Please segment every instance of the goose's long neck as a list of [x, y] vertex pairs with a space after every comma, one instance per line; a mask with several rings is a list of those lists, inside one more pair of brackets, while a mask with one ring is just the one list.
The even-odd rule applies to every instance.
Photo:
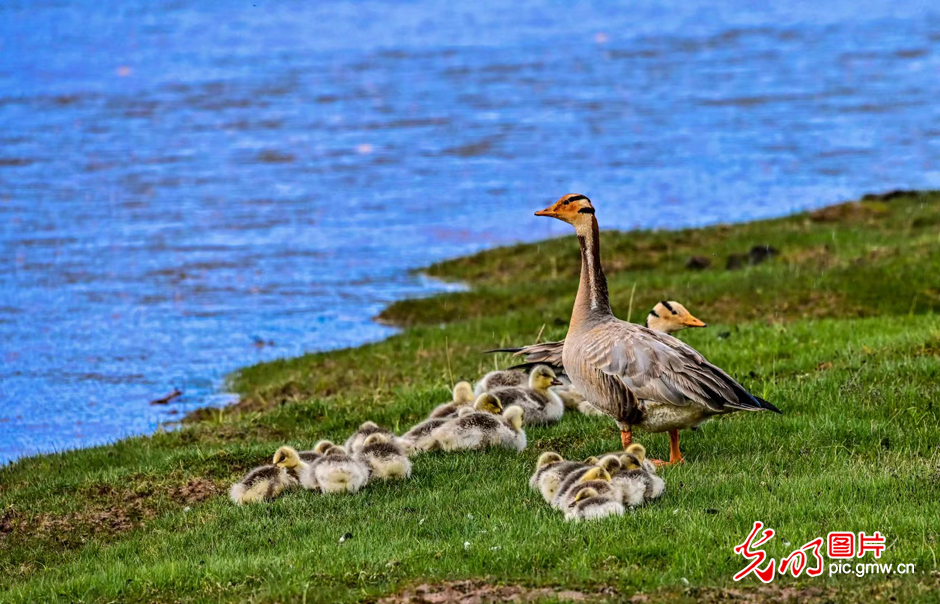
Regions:
[[587, 322], [593, 319], [612, 317], [606, 278], [601, 264], [600, 253], [599, 231], [596, 219], [592, 215], [590, 227], [577, 228], [577, 233], [581, 250], [581, 256], [582, 262], [579, 287], [571, 319], [572, 327], [577, 323]]

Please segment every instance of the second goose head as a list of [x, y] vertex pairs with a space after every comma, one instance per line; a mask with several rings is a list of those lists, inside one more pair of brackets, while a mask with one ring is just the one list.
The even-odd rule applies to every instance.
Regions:
[[655, 305], [646, 318], [646, 327], [659, 332], [670, 334], [691, 327], [706, 327], [707, 324], [695, 317], [680, 303], [673, 301], [661, 301]]

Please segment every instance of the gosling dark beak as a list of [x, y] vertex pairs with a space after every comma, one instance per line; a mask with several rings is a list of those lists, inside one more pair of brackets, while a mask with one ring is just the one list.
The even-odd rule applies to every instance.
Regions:
[[551, 383], [552, 386], [561, 386], [565, 384], [560, 380], [557, 378], [553, 378], [552, 382]]

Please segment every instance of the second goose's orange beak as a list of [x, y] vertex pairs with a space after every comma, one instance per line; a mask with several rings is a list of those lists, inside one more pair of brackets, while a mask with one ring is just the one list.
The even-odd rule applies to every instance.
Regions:
[[691, 315], [688, 315], [682, 322], [683, 325], [689, 327], [707, 327], [707, 324]]

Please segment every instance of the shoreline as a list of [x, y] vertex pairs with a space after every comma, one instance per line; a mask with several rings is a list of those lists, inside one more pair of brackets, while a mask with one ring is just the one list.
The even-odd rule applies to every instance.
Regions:
[[[571, 527], [528, 491], [526, 483], [539, 454], [552, 449], [573, 460], [613, 449], [620, 435], [607, 419], [572, 414], [553, 426], [527, 429], [529, 446], [521, 452], [419, 455], [409, 482], [372, 486], [359, 496], [329, 498], [295, 491], [263, 506], [233, 506], [226, 496], [229, 485], [286, 443], [301, 450], [324, 438], [340, 442], [367, 419], [401, 433], [446, 399], [457, 379], [473, 379], [507, 360], [480, 355], [487, 348], [563, 337], [577, 279], [577, 243], [572, 236], [488, 251], [438, 264], [430, 272], [465, 282], [467, 290], [392, 304], [409, 325], [383, 341], [245, 367], [230, 379], [240, 402], [169, 432], [127, 438], [113, 444], [21, 459], [0, 469], [0, 545], [9, 556], [0, 561], [0, 588], [11, 602], [70, 600], [152, 600], [168, 592], [183, 601], [292, 600], [315, 594], [313, 601], [351, 603], [376, 600], [421, 584], [439, 586], [463, 580], [549, 590], [602, 584], [627, 599], [640, 593], [654, 601], [681, 601], [690, 586], [718, 595], [732, 589], [760, 595], [758, 587], [731, 582], [741, 560], [728, 554], [758, 518], [792, 543], [804, 543], [833, 527], [833, 509], [840, 509], [838, 529], [890, 534], [886, 562], [915, 564], [919, 573], [905, 577], [835, 578], [819, 587], [837, 585], [845, 601], [926, 600], [936, 591], [934, 547], [940, 536], [929, 520], [940, 515], [937, 436], [940, 357], [940, 287], [923, 276], [940, 273], [940, 191], [860, 200], [766, 221], [665, 232], [603, 232], [603, 254], [614, 310], [623, 318], [662, 299], [678, 299], [710, 327], [679, 335], [751, 390], [784, 410], [783, 416], [740, 414], [717, 420], [683, 438], [687, 465], [663, 470], [668, 489], [661, 503], [645, 506], [616, 521]], [[738, 266], [727, 262], [759, 245], [771, 245], [780, 253]], [[665, 435], [642, 436], [651, 457], [665, 453]], [[705, 269], [688, 266], [694, 255], [711, 260]], [[830, 592], [806, 592], [806, 602]]]

